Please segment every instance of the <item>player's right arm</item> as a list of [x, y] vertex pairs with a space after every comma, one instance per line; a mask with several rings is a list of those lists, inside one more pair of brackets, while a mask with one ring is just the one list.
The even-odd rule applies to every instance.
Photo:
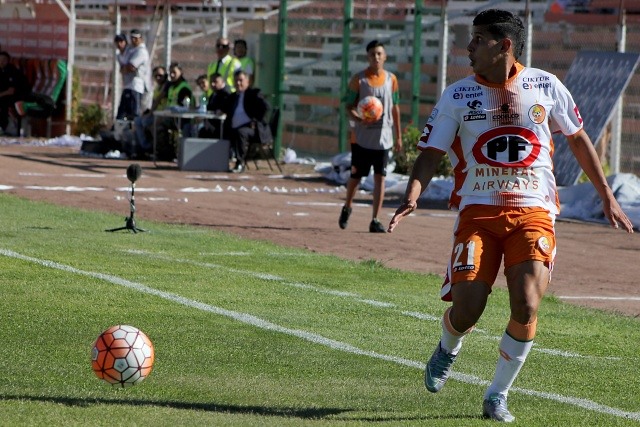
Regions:
[[454, 97], [449, 95], [449, 87], [434, 108], [424, 128], [417, 147], [420, 152], [414, 164], [403, 200], [393, 217], [388, 228], [388, 232], [392, 232], [401, 220], [416, 209], [418, 199], [427, 187], [436, 172], [442, 157], [450, 148], [458, 133], [459, 125], [448, 101]]
[[410, 178], [408, 182], [404, 198], [400, 206], [396, 211], [388, 227], [388, 232], [391, 233], [402, 219], [407, 216], [417, 208], [417, 200], [427, 187], [436, 172], [442, 157], [445, 153], [439, 150], [429, 148], [420, 152], [414, 164]]

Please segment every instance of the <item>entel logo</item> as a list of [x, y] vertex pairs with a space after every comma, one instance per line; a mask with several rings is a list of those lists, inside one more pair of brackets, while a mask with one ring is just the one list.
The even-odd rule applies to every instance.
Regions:
[[541, 149], [541, 144], [536, 135], [532, 130], [523, 127], [515, 126], [505, 126], [491, 129], [479, 136], [473, 148], [473, 153], [474, 157], [479, 164], [485, 164], [498, 167], [528, 167], [537, 159]]

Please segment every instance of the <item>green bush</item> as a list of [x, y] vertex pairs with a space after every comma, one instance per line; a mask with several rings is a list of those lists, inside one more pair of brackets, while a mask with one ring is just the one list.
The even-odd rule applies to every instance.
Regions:
[[97, 103], [92, 105], [81, 105], [78, 109], [78, 117], [76, 129], [76, 133], [88, 135], [95, 137], [104, 126], [105, 114], [101, 107]]
[[[422, 132], [414, 126], [410, 125], [405, 128], [402, 134], [402, 143], [403, 149], [401, 153], [395, 153], [394, 158], [396, 165], [394, 172], [397, 173], [406, 175], [410, 174], [416, 159], [419, 154], [417, 147], [418, 142]], [[436, 172], [436, 176], [450, 176], [454, 173], [448, 156], [444, 155], [441, 160]]]

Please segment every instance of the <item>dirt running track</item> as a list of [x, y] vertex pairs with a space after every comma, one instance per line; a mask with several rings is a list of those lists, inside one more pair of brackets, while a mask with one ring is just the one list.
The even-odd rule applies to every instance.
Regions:
[[[455, 214], [446, 210], [421, 207], [414, 216], [404, 221], [393, 234], [374, 234], [368, 232], [371, 196], [367, 194], [358, 195], [348, 230], [339, 229], [337, 222], [345, 191], [316, 174], [311, 166], [284, 165], [284, 176], [270, 172], [265, 162], [257, 172], [253, 166], [242, 175], [222, 173], [178, 171], [172, 164], [164, 163], [157, 168], [150, 162], [139, 162], [144, 173], [136, 184], [137, 226], [146, 228], [145, 219], [208, 227], [254, 239], [259, 239], [356, 260], [376, 259], [388, 267], [441, 274], [445, 264]], [[33, 200], [42, 200], [86, 209], [109, 211], [123, 216], [122, 224], [103, 224], [105, 228], [122, 226], [129, 211], [127, 169], [130, 161], [83, 157], [77, 148], [0, 145], [0, 191]], [[572, 303], [620, 312], [632, 316], [640, 316], [640, 287], [638, 283], [640, 268], [640, 232], [632, 235], [601, 225], [559, 221], [557, 225], [558, 251], [556, 266], [549, 292]], [[387, 224], [399, 201], [387, 198], [382, 217]], [[501, 274], [499, 285], [505, 286]]]

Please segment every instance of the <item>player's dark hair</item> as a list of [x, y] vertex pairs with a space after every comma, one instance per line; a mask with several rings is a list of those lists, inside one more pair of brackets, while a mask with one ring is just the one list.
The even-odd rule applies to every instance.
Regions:
[[247, 48], [247, 44], [246, 40], [242, 39], [238, 39], [234, 41], [234, 45], [238, 45], [238, 44], [242, 45], [246, 48]]
[[372, 49], [379, 47], [383, 47], [384, 49], [384, 44], [378, 40], [372, 40], [372, 41], [368, 43], [366, 47], [366, 51], [367, 53]]
[[509, 11], [497, 9], [488, 9], [478, 14], [473, 21], [473, 26], [483, 26], [491, 35], [497, 39], [509, 38], [513, 43], [513, 51], [516, 59], [520, 57], [524, 49], [525, 41], [525, 28], [520, 18]]

